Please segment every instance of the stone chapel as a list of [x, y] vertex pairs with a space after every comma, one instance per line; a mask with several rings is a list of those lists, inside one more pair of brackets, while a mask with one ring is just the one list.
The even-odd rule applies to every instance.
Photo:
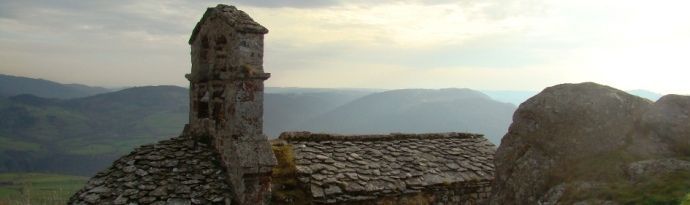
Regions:
[[481, 204], [488, 197], [494, 172], [493, 157], [496, 147], [479, 134], [455, 133], [404, 134], [350, 136], [304, 132], [285, 132], [277, 139], [270, 141], [263, 133], [263, 82], [271, 77], [263, 68], [264, 35], [269, 31], [253, 20], [249, 15], [233, 6], [220, 4], [207, 10], [194, 28], [189, 41], [191, 48], [191, 72], [185, 76], [189, 81], [189, 122], [180, 136], [136, 148], [90, 179], [85, 186], [70, 198], [69, 204], [344, 204]]

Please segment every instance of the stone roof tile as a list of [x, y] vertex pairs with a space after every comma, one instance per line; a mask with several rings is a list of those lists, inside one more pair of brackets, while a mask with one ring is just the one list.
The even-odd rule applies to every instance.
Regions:
[[389, 135], [338, 135], [304, 132], [285, 132], [279, 138], [292, 145], [298, 176], [310, 189], [312, 196], [317, 202], [332, 203], [358, 199], [369, 199], [377, 196], [402, 194], [418, 192], [428, 187], [461, 183], [487, 181], [493, 180], [493, 157], [496, 147], [479, 134], [453, 133], [411, 134], [394, 133]]
[[84, 187], [70, 198], [68, 204], [128, 204], [132, 203], [149, 204], [159, 203], [164, 204], [223, 204], [227, 201], [231, 201], [230, 190], [226, 183], [226, 174], [224, 168], [220, 166], [218, 156], [209, 145], [198, 142], [189, 137], [182, 136], [139, 147], [127, 155], [117, 160], [107, 169], [98, 173], [88, 181]]

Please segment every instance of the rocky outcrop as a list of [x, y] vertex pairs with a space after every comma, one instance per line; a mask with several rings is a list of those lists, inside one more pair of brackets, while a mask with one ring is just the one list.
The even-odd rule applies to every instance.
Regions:
[[666, 174], [673, 172], [680, 171], [690, 171], [690, 162], [682, 160], [670, 158], [671, 159], [664, 159], [646, 160], [630, 163], [627, 167], [627, 175], [631, 181], [635, 182], [639, 182], [648, 179], [648, 178]]
[[504, 137], [495, 157], [496, 173], [490, 204], [549, 204], [592, 203], [596, 204], [615, 203], [621, 200], [614, 193], [601, 198], [602, 193], [591, 193], [595, 190], [604, 190], [608, 187], [616, 185], [625, 186], [645, 177], [655, 177], [687, 169], [678, 158], [688, 156], [690, 137], [690, 122], [687, 115], [690, 110], [690, 98], [686, 96], [669, 95], [662, 98], [655, 103], [607, 86], [591, 83], [565, 84], [550, 87], [523, 103], [515, 113], [509, 131]]
[[673, 156], [679, 154], [690, 155], [690, 96], [670, 95], [666, 95], [661, 98], [641, 117], [640, 122], [641, 129], [639, 131], [639, 135], [650, 141], [656, 142], [666, 146], [659, 148], [665, 152], [646, 151], [654, 155]]

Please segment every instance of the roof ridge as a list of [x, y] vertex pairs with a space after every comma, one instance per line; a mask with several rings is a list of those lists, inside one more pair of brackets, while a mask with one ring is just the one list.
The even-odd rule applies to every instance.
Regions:
[[237, 32], [264, 34], [268, 33], [268, 29], [264, 27], [254, 20], [245, 12], [236, 8], [235, 6], [222, 4], [219, 4], [215, 7], [208, 7], [206, 11], [200, 20], [196, 25], [193, 30], [188, 43], [192, 44], [196, 38], [202, 26], [207, 19], [219, 17], [223, 21], [234, 28]]
[[390, 141], [410, 139], [444, 139], [448, 138], [471, 139], [485, 139], [482, 134], [469, 133], [451, 132], [429, 133], [401, 133], [379, 134], [366, 134], [348, 135], [324, 133], [314, 133], [306, 131], [292, 131], [288, 132], [284, 132], [280, 134], [279, 139], [290, 141]]

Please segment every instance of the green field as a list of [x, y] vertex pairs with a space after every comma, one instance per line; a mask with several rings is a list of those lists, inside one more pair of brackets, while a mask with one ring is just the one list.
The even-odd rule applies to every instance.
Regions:
[[29, 204], [65, 204], [71, 195], [83, 186], [87, 179], [86, 177], [53, 174], [33, 173], [0, 173], [0, 205]]

